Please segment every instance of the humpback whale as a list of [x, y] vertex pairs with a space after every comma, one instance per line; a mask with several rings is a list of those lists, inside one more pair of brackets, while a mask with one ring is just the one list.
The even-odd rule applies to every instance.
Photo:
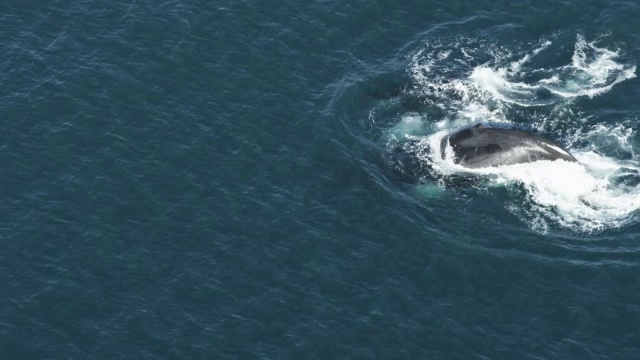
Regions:
[[449, 146], [452, 150], [453, 162], [469, 168], [477, 168], [526, 163], [542, 160], [563, 160], [576, 163], [576, 159], [559, 145], [548, 139], [522, 130], [485, 127], [481, 124], [473, 126], [445, 136], [441, 140], [441, 159], [445, 159], [452, 154], [446, 150]]

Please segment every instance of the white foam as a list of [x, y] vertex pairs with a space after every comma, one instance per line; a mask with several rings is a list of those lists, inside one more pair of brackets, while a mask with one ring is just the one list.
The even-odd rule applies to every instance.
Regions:
[[[472, 169], [454, 163], [455, 154], [449, 144], [445, 143], [445, 159], [441, 157], [441, 139], [452, 131], [447, 128], [427, 136], [416, 133], [416, 129], [426, 130], [418, 126], [419, 119], [415, 117], [407, 117], [397, 131], [401, 132], [403, 127], [412, 135], [405, 135], [420, 142], [415, 146], [419, 149], [433, 149], [433, 151], [416, 151], [416, 155], [422, 161], [443, 176], [462, 174], [469, 176], [476, 176], [486, 184], [497, 186], [504, 186], [513, 191], [513, 197], [504, 206], [519, 216], [526, 219], [531, 227], [537, 230], [547, 231], [553, 223], [578, 232], [591, 232], [623, 226], [633, 219], [640, 208], [640, 161], [633, 159], [623, 161], [600, 155], [591, 150], [576, 150], [572, 153], [578, 162], [569, 162], [561, 160]], [[529, 205], [522, 206], [519, 189], [524, 189], [526, 194], [525, 202]], [[627, 176], [635, 179], [630, 186], [619, 182]], [[594, 134], [603, 130], [604, 124], [593, 128]], [[626, 131], [620, 129], [616, 131], [626, 135]], [[621, 144], [627, 145], [624, 139]]]
[[[524, 107], [541, 105], [539, 103], [530, 101], [538, 87], [521, 82], [515, 82], [508, 79], [509, 74], [507, 68], [494, 69], [484, 65], [475, 68], [469, 77], [473, 84], [483, 91], [491, 94], [492, 98], [499, 100], [503, 102], [516, 104]], [[522, 100], [524, 97], [525, 101]]]
[[[546, 232], [554, 224], [577, 231], [595, 231], [622, 226], [632, 220], [640, 208], [640, 158], [636, 157], [632, 142], [633, 134], [631, 125], [619, 124], [596, 124], [584, 130], [582, 123], [594, 121], [589, 118], [576, 119], [576, 112], [572, 107], [572, 99], [582, 96], [593, 97], [609, 92], [617, 84], [636, 77], [636, 65], [620, 62], [621, 52], [604, 48], [577, 35], [572, 56], [559, 66], [548, 68], [536, 65], [538, 56], [558, 48], [551, 40], [544, 40], [528, 49], [484, 46], [481, 40], [463, 39], [454, 42], [431, 40], [411, 58], [410, 72], [416, 84], [415, 88], [407, 92], [423, 99], [427, 104], [444, 110], [445, 117], [417, 131], [414, 125], [409, 125], [415, 118], [404, 117], [401, 123], [407, 133], [420, 141], [417, 146], [433, 151], [417, 151], [416, 155], [442, 176], [464, 173], [476, 175], [492, 184], [509, 188], [513, 195], [505, 207], [524, 220], [533, 228]], [[529, 124], [539, 129], [568, 128], [560, 121], [576, 121], [575, 130], [566, 131], [562, 143], [579, 162], [549, 161], [479, 169], [469, 169], [453, 163], [453, 151], [449, 145], [445, 149], [445, 159], [441, 158], [440, 140], [443, 136], [462, 127], [481, 121], [514, 125], [510, 117], [514, 109], [532, 109], [525, 113], [538, 123]], [[535, 108], [553, 105], [552, 118], [547, 114], [538, 115]], [[487, 62], [486, 54], [493, 58]]]
[[593, 97], [610, 91], [612, 87], [619, 83], [636, 77], [636, 65], [626, 65], [615, 61], [620, 55], [620, 51], [614, 51], [596, 46], [594, 42], [588, 42], [578, 34], [570, 65], [558, 69], [558, 72], [565, 78], [562, 82], [557, 74], [554, 85], [560, 85], [547, 87], [549, 91], [565, 98], [571, 98], [581, 96]]
[[[552, 47], [553, 42], [549, 40], [543, 41], [532, 50], [519, 56], [518, 60], [510, 61], [514, 56], [513, 51], [506, 48], [492, 47], [484, 50], [493, 56], [492, 60], [477, 65], [481, 54], [475, 54], [472, 46], [477, 44], [478, 40], [462, 39], [452, 45], [446, 42], [435, 42], [411, 56], [410, 73], [419, 86], [414, 92], [429, 97], [447, 99], [451, 106], [464, 105], [469, 101], [484, 102], [490, 101], [528, 107], [545, 105], [567, 99], [583, 96], [593, 97], [608, 92], [617, 84], [636, 77], [636, 66], [619, 62], [621, 52], [598, 47], [595, 42], [588, 42], [578, 34], [574, 47], [574, 52], [565, 64], [552, 68], [537, 67], [531, 62], [534, 58]], [[536, 94], [544, 89], [557, 97], [549, 99], [542, 99]], [[454, 72], [466, 72], [470, 75], [466, 78], [448, 76]], [[528, 80], [530, 74], [538, 74], [538, 80]], [[452, 61], [460, 67], [452, 67]]]
[[533, 50], [530, 54], [526, 54], [521, 60], [511, 63], [509, 68], [511, 74], [516, 74], [520, 73], [523, 65], [531, 60], [531, 58], [537, 55], [542, 51], [549, 47], [552, 44], [551, 41], [545, 41], [537, 48]]
[[[453, 151], [449, 145], [445, 145], [445, 159], [440, 158], [440, 139], [447, 134], [448, 130], [443, 130], [425, 138], [424, 145], [437, 150], [425, 155], [422, 160], [429, 163], [439, 173], [445, 176], [456, 174], [476, 175], [480, 178], [489, 179], [491, 184], [512, 188], [520, 186], [526, 190], [527, 199], [534, 215], [529, 225], [539, 230], [549, 229], [548, 220], [563, 227], [582, 232], [590, 232], [619, 227], [631, 220], [640, 207], [640, 186], [621, 186], [617, 180], [625, 176], [634, 176], [640, 185], [640, 166], [636, 160], [622, 161], [602, 156], [592, 151], [579, 151], [572, 153], [579, 163], [560, 160], [552, 161], [540, 161], [532, 163], [474, 169], [466, 168], [453, 162], [454, 156]], [[524, 210], [512, 202], [506, 207], [516, 213]]]
[[[640, 192], [628, 193], [612, 186], [611, 177], [620, 166], [611, 162], [607, 171], [593, 172], [587, 167], [580, 164], [557, 160], [501, 167], [494, 170], [498, 177], [498, 181], [514, 181], [523, 185], [537, 212], [565, 227], [581, 231], [590, 232], [623, 225], [640, 206]], [[584, 161], [584, 157], [577, 156]]]

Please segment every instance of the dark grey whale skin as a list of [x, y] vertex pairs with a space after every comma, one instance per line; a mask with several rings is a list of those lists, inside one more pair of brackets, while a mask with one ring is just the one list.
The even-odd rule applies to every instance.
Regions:
[[576, 163], [576, 159], [559, 145], [548, 139], [522, 130], [484, 127], [481, 123], [472, 127], [461, 130], [443, 137], [441, 141], [441, 158], [446, 159], [446, 146], [450, 144], [455, 155], [454, 163], [470, 168], [478, 168], [534, 162], [541, 160], [563, 160]]

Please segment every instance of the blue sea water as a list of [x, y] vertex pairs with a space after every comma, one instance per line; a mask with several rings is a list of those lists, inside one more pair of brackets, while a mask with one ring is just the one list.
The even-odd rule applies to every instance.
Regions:
[[[640, 359], [640, 87], [636, 68], [640, 54], [640, 5], [632, 1], [307, 1], [103, 1], [7, 2], [0, 4], [0, 163], [3, 169], [0, 179], [0, 359], [66, 358], [339, 359]], [[570, 151], [581, 163], [546, 162], [477, 170], [461, 182], [449, 180], [466, 171], [433, 155], [442, 135], [479, 122], [523, 129], [551, 138]]]

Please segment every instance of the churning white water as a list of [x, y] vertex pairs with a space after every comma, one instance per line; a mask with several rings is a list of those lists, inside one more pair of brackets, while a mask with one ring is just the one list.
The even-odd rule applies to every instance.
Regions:
[[[632, 220], [640, 205], [640, 159], [635, 154], [633, 140], [635, 133], [630, 120], [623, 123], [612, 124], [604, 121], [585, 125], [584, 118], [591, 115], [581, 114], [573, 102], [577, 98], [589, 99], [609, 92], [616, 84], [636, 77], [636, 66], [620, 61], [621, 51], [606, 49], [577, 35], [573, 53], [561, 64], [535, 63], [536, 57], [555, 50], [553, 40], [544, 40], [538, 44], [513, 50], [480, 44], [480, 40], [463, 39], [456, 42], [436, 41], [429, 42], [411, 57], [410, 73], [416, 84], [408, 93], [423, 100], [425, 104], [443, 110], [443, 118], [432, 119], [420, 114], [405, 115], [388, 133], [390, 142], [396, 143], [412, 138], [414, 147], [422, 147], [430, 151], [415, 151], [415, 155], [441, 176], [463, 173], [489, 180], [489, 186], [506, 186], [514, 198], [504, 206], [536, 229], [545, 231], [551, 223], [573, 230], [591, 232], [620, 226]], [[573, 163], [560, 160], [476, 169], [468, 169], [440, 157], [440, 139], [446, 134], [479, 121], [507, 126], [526, 126], [552, 135], [555, 128], [564, 130], [561, 137], [555, 137], [579, 162]]]

